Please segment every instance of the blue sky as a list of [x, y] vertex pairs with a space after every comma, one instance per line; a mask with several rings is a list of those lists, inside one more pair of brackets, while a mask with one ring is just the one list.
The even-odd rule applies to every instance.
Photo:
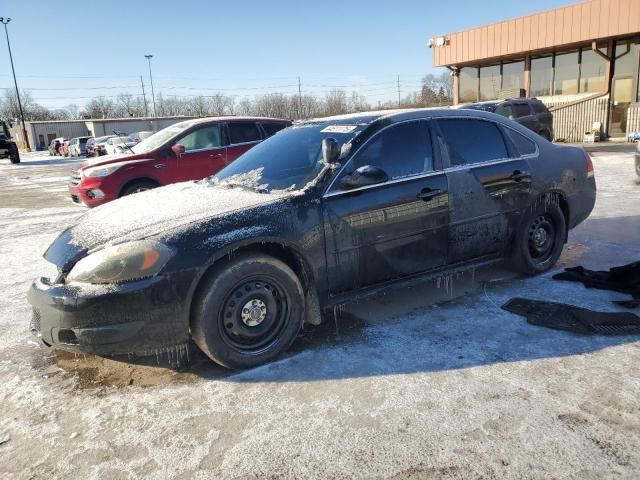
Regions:
[[[565, 5], [570, 1], [548, 0], [495, 0], [419, 1], [415, 0], [373, 1], [325, 0], [310, 2], [287, 0], [258, 1], [248, 0], [216, 2], [203, 0], [163, 1], [58, 1], [4, 0], [0, 4], [0, 16], [12, 18], [9, 29], [18, 81], [42, 105], [53, 107], [74, 103], [82, 106], [93, 95], [115, 96], [119, 92], [140, 93], [140, 74], [148, 84], [148, 72], [144, 54], [151, 53], [155, 92], [174, 95], [212, 94], [217, 91], [242, 97], [273, 91], [291, 93], [297, 90], [297, 76], [302, 78], [303, 91], [321, 95], [334, 86], [344, 86], [346, 90], [359, 90], [373, 104], [396, 97], [394, 81], [399, 73], [403, 93], [418, 89], [420, 77], [433, 71], [431, 53], [425, 43], [429, 37]], [[4, 34], [0, 40], [0, 88], [13, 87]]]

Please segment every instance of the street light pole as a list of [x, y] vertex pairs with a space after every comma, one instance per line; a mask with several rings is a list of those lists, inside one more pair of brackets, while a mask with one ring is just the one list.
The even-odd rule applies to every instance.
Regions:
[[153, 84], [151, 68], [151, 64], [150, 62], [153, 55], [149, 54], [148, 55], [144, 55], [148, 62], [149, 71], [151, 87], [154, 111], [154, 117], [157, 117], [156, 105], [155, 100], [154, 88]]
[[11, 20], [11, 18], [6, 18], [0, 17], [0, 22], [4, 25], [8, 48], [10, 60], [13, 76], [17, 99], [19, 109], [20, 113], [23, 133], [26, 146], [27, 149], [31, 149], [30, 148], [29, 140], [27, 135], [25, 123], [23, 110], [20, 97], [15, 71], [13, 62], [11, 49], [9, 39], [7, 25]]

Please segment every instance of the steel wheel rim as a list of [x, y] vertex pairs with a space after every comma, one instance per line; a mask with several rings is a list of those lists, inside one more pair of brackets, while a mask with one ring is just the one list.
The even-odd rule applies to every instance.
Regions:
[[529, 254], [533, 260], [541, 264], [545, 263], [551, 259], [555, 247], [556, 239], [556, 228], [554, 222], [548, 214], [544, 214], [535, 218], [530, 225], [528, 232], [528, 246]]
[[262, 275], [256, 275], [243, 280], [230, 289], [225, 296], [218, 317], [218, 330], [223, 341], [230, 347], [239, 352], [247, 354], [258, 354], [267, 349], [276, 342], [287, 323], [289, 312], [290, 301], [285, 291], [277, 280], [270, 276]]

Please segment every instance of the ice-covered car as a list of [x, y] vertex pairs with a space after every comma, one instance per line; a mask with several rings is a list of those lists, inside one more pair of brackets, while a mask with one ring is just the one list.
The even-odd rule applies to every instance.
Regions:
[[275, 358], [289, 346], [305, 323], [317, 324], [322, 317], [320, 312], [389, 287], [507, 259], [519, 270], [531, 275], [549, 270], [560, 256], [569, 230], [587, 218], [595, 204], [596, 188], [591, 159], [582, 148], [553, 144], [520, 125], [495, 114], [471, 110], [425, 109], [348, 115], [297, 123], [259, 144], [214, 176], [198, 182], [180, 183], [125, 197], [93, 210], [59, 236], [43, 255], [56, 273], [35, 280], [27, 296], [33, 307], [32, 331], [48, 346], [101, 354], [148, 354], [183, 351], [192, 339], [212, 360], [231, 368], [251, 367]]

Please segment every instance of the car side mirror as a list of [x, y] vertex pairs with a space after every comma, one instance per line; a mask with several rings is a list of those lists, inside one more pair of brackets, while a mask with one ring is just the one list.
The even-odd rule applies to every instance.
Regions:
[[377, 167], [368, 165], [357, 168], [353, 173], [352, 173], [342, 178], [341, 181], [342, 186], [346, 189], [358, 188], [383, 183], [388, 181], [388, 176], [385, 171]]
[[333, 138], [326, 138], [322, 140], [322, 151], [323, 159], [326, 164], [331, 164], [337, 162], [340, 155], [341, 151], [340, 147], [337, 141]]
[[185, 152], [185, 146], [181, 144], [176, 144], [171, 147], [171, 150], [174, 154], [179, 155], [184, 154]]

